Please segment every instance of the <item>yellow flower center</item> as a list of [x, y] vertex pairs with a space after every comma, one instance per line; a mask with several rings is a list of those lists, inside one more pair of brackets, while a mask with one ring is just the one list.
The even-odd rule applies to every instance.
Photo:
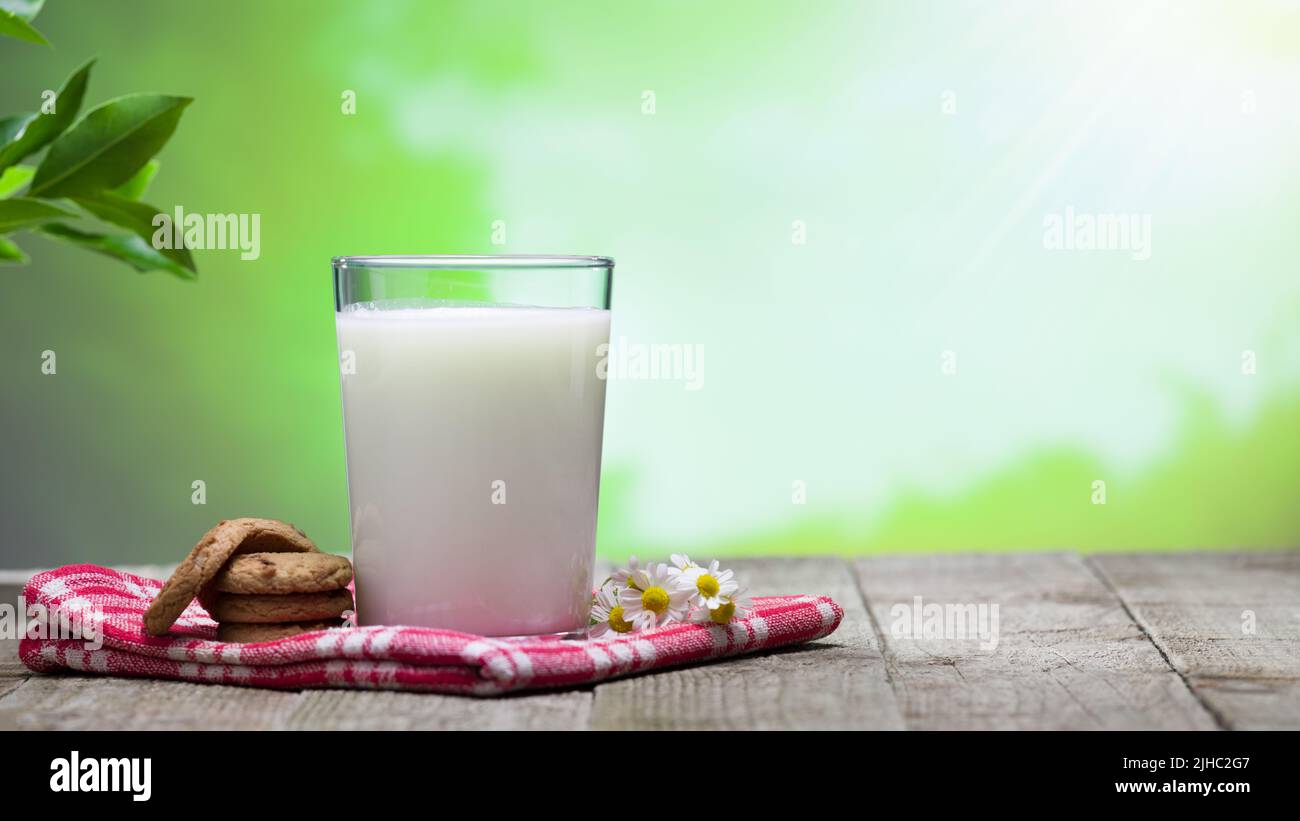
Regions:
[[719, 591], [719, 584], [716, 578], [708, 574], [701, 574], [698, 578], [696, 583], [699, 593], [706, 597], [712, 597], [717, 595]]
[[625, 633], [629, 632], [633, 629], [633, 625], [623, 619], [623, 610], [622, 606], [615, 606], [611, 610], [607, 621], [611, 629], [619, 633]]
[[660, 615], [665, 612], [669, 604], [669, 595], [662, 587], [656, 586], [650, 586], [642, 592], [641, 601], [644, 608], [658, 615]]
[[731, 621], [734, 616], [736, 607], [734, 603], [729, 601], [710, 611], [710, 619], [714, 622], [720, 624], [725, 624]]

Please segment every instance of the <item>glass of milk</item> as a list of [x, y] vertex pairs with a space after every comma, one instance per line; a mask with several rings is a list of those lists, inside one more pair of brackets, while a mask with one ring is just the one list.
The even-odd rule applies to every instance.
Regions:
[[489, 636], [585, 635], [591, 592], [606, 385], [596, 367], [608, 348], [613, 260], [602, 257], [518, 256], [367, 256], [334, 258], [335, 304], [359, 624], [430, 626]]

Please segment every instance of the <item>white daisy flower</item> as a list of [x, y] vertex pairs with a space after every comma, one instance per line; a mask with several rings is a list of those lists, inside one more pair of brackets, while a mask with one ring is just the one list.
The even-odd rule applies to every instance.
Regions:
[[618, 568], [613, 571], [608, 581], [612, 582], [616, 588], [625, 588], [631, 586], [631, 579], [639, 570], [638, 558], [634, 555], [629, 557], [628, 568]]
[[619, 604], [617, 588], [607, 585], [599, 590], [595, 595], [592, 607], [588, 634], [589, 638], [600, 638], [611, 632], [622, 634], [630, 632], [634, 629], [632, 624], [623, 618], [623, 607]]
[[637, 630], [644, 630], [670, 622], [684, 620], [689, 612], [689, 600], [693, 590], [669, 573], [669, 566], [665, 564], [650, 564], [644, 569], [637, 570], [629, 579], [629, 587], [622, 589], [619, 594], [619, 603], [623, 609], [622, 617], [633, 624]]
[[733, 620], [746, 618], [753, 613], [753, 604], [752, 599], [744, 589], [739, 589], [729, 596], [722, 596], [720, 605], [715, 609], [697, 608], [692, 612], [691, 620], [697, 622], [710, 622], [718, 624], [726, 624]]
[[714, 610], [722, 605], [724, 597], [730, 598], [740, 589], [732, 570], [722, 570], [718, 561], [714, 560], [706, 567], [697, 566], [681, 571], [679, 577], [692, 591], [690, 602], [691, 606]]
[[670, 556], [671, 563], [674, 567], [669, 570], [670, 573], [677, 572], [684, 572], [698, 568], [700, 566], [691, 560], [688, 555], [675, 553]]

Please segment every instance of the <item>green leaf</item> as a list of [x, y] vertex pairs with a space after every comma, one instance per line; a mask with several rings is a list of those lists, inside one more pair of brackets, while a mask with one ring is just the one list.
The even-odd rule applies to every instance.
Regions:
[[0, 235], [19, 228], [47, 222], [65, 217], [75, 217], [77, 213], [48, 202], [22, 197], [0, 200]]
[[126, 199], [137, 200], [143, 196], [160, 167], [160, 163], [156, 160], [150, 160], [134, 175], [124, 183], [109, 191]]
[[27, 21], [31, 21], [41, 10], [45, 0], [0, 0], [0, 9], [6, 10], [14, 13], [19, 17]]
[[30, 182], [35, 172], [35, 167], [26, 165], [15, 165], [0, 173], [0, 198], [5, 198], [17, 191]]
[[87, 193], [120, 185], [140, 170], [166, 142], [174, 131], [184, 108], [193, 100], [189, 98], [147, 94], [137, 94], [118, 98], [96, 108], [55, 140], [38, 168], [30, 193], [35, 196], [58, 197]]
[[[107, 192], [97, 193], [72, 197], [72, 201], [101, 220], [125, 228], [146, 241], [153, 247], [152, 238], [158, 229], [152, 222], [159, 211], [154, 207]], [[160, 254], [191, 271], [197, 272], [191, 253], [186, 247], [172, 249], [155, 249]], [[170, 220], [165, 224], [170, 232]]]
[[9, 10], [0, 9], [0, 36], [7, 36], [41, 45], [49, 45], [48, 41], [22, 17]]
[[55, 98], [54, 111], [37, 115], [27, 122], [19, 132], [8, 139], [0, 150], [0, 171], [39, 150], [63, 133], [73, 122], [81, 107], [88, 82], [89, 73], [95, 61], [91, 59], [67, 79]]
[[14, 138], [20, 134], [28, 123], [35, 119], [39, 115], [32, 113], [27, 113], [0, 118], [0, 144], [8, 145]]
[[0, 235], [0, 264], [23, 264], [27, 263], [28, 259], [26, 255], [15, 243]]
[[41, 233], [122, 261], [141, 272], [164, 270], [184, 279], [195, 279], [196, 275], [159, 253], [146, 241], [136, 235], [109, 235], [85, 232], [56, 223], [39, 227]]

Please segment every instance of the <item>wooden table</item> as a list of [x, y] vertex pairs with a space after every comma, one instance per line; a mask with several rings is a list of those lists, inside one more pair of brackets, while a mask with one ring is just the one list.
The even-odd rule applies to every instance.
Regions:
[[[15, 641], [0, 641], [0, 728], [321, 729], [474, 729], [761, 728], [872, 729], [1221, 729], [1300, 728], [1300, 549], [1286, 551], [1079, 555], [1051, 553], [906, 557], [750, 559], [729, 562], [758, 593], [827, 592], [843, 605], [846, 615], [837, 633], [812, 645], [714, 664], [644, 675], [571, 691], [485, 700], [426, 694], [329, 690], [284, 692], [222, 686], [67, 675], [32, 675], [16, 661]], [[913, 605], [915, 596], [937, 604], [998, 604], [1000, 642], [991, 653], [972, 639], [903, 637], [897, 634], [894, 604]]]

